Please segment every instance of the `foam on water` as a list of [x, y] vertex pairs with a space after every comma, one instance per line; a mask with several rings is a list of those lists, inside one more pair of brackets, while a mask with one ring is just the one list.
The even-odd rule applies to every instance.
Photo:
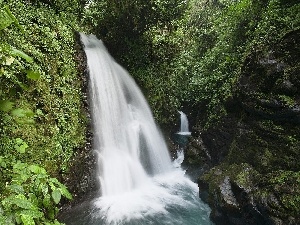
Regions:
[[85, 47], [90, 78], [91, 111], [93, 123], [94, 142], [93, 146], [98, 156], [98, 169], [97, 173], [100, 186], [99, 197], [77, 206], [64, 221], [68, 224], [87, 224], [91, 225], [108, 224], [122, 224], [130, 225], [141, 224], [204, 225], [212, 224], [209, 220], [209, 209], [198, 197], [198, 186], [190, 180], [180, 166], [184, 158], [183, 151], [178, 153], [178, 158], [173, 162], [171, 161], [166, 144], [158, 128], [155, 123], [150, 109], [144, 97], [135, 82], [123, 68], [114, 61], [107, 51], [102, 42], [92, 35], [81, 34], [81, 39]]

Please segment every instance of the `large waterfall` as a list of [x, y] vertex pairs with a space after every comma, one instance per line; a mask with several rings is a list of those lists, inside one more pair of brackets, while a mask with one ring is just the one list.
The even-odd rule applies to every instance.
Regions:
[[92, 107], [92, 116], [94, 128], [94, 149], [97, 151], [99, 160], [99, 169], [98, 173], [101, 186], [102, 196], [108, 196], [120, 194], [133, 190], [143, 184], [147, 180], [148, 176], [163, 173], [169, 171], [172, 167], [171, 162], [166, 145], [153, 119], [150, 109], [141, 92], [133, 80], [124, 69], [113, 60], [106, 50], [103, 44], [93, 36], [89, 37], [82, 35], [82, 40], [85, 46], [85, 51], [87, 56], [90, 79], [90, 87]]
[[93, 147], [98, 157], [98, 169], [97, 173], [100, 186], [99, 196], [95, 198], [88, 204], [83, 204], [81, 213], [77, 211], [65, 221], [68, 225], [79, 224], [108, 224], [145, 225], [149, 224], [160, 225], [168, 224], [177, 225], [207, 225], [212, 223], [208, 220], [209, 208], [198, 199], [198, 186], [186, 177], [183, 170], [171, 161], [166, 144], [158, 128], [155, 123], [150, 109], [143, 95], [134, 81], [124, 69], [113, 60], [101, 41], [94, 36], [81, 34], [81, 38], [86, 53], [90, 79], [89, 83], [94, 139]]

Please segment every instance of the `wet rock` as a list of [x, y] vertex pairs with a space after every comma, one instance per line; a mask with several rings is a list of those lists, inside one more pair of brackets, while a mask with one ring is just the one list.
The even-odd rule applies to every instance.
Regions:
[[220, 168], [215, 168], [202, 178], [200, 178], [198, 184], [201, 192], [204, 191], [204, 194], [209, 188], [209, 194], [205, 200], [213, 206], [211, 216], [212, 220], [217, 224], [224, 225], [238, 225], [242, 224], [251, 225], [255, 225], [274, 224], [272, 219], [263, 210], [267, 210], [263, 207], [259, 207], [255, 194], [256, 192], [256, 188], [252, 181], [252, 176], [256, 173], [251, 166], [244, 164], [240, 166], [232, 166], [225, 172]]
[[[217, 225], [255, 225], [260, 224], [275, 225], [286, 224], [293, 225], [300, 224], [300, 205], [297, 199], [300, 195], [298, 190], [300, 186], [299, 177], [300, 166], [299, 162], [300, 158], [300, 77], [300, 46], [299, 41], [300, 29], [287, 34], [275, 45], [267, 49], [254, 51], [246, 58], [238, 81], [233, 96], [224, 103], [227, 113], [218, 123], [205, 130], [200, 128], [205, 115], [197, 114], [198, 122], [193, 127], [194, 138], [202, 141], [194, 141], [186, 151], [192, 153], [191, 157], [208, 166], [209, 170], [198, 179], [201, 198], [210, 204], [212, 210], [211, 217]], [[197, 158], [196, 155], [202, 155], [202, 158]]]
[[75, 47], [76, 52], [75, 57], [77, 64], [79, 73], [82, 85], [82, 107], [81, 111], [83, 115], [86, 119], [86, 124], [83, 125], [86, 126], [86, 136], [85, 145], [75, 150], [69, 166], [69, 171], [63, 175], [62, 179], [64, 184], [66, 185], [73, 196], [73, 201], [71, 202], [63, 203], [63, 208], [65, 209], [70, 207], [82, 201], [90, 196], [97, 194], [95, 193], [98, 188], [98, 183], [95, 172], [96, 170], [96, 156], [93, 152], [92, 147], [92, 140], [93, 138], [91, 124], [91, 119], [89, 106], [88, 91], [88, 84], [89, 78], [87, 68], [86, 57], [81, 44], [79, 32], [74, 33], [76, 42]]

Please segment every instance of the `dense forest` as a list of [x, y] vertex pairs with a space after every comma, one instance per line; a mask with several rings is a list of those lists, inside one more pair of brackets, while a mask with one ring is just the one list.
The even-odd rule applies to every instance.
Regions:
[[192, 136], [186, 150], [186, 164], [189, 169], [202, 168], [197, 175], [201, 196], [212, 208], [211, 218], [218, 224], [284, 224], [295, 225], [300, 223], [300, 63], [300, 4], [298, 0], [152, 0], [148, 1], [136, 0], [16, 0], [0, 0], [0, 200], [0, 224], [61, 224], [56, 218], [60, 206], [86, 190], [83, 186], [74, 184], [74, 164], [86, 156], [90, 137], [90, 128], [86, 92], [86, 71], [77, 32], [92, 33], [102, 40], [116, 60], [129, 71], [141, 88], [149, 103], [157, 122], [167, 135], [177, 129], [178, 110], [184, 110], [191, 120]]

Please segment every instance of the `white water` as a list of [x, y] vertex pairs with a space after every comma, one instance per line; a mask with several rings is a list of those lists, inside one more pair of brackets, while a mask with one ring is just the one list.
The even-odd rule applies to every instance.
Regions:
[[208, 218], [209, 210], [207, 206], [198, 200], [198, 186], [187, 178], [180, 166], [183, 160], [183, 153], [178, 155], [178, 159], [172, 162], [165, 142], [153, 119], [151, 111], [144, 97], [134, 81], [124, 69], [114, 61], [105, 48], [102, 41], [97, 40], [95, 36], [81, 34], [81, 39], [85, 47], [90, 77], [91, 110], [92, 114], [94, 135], [94, 148], [98, 156], [98, 174], [101, 192], [100, 197], [93, 200], [90, 213], [81, 216], [80, 219], [69, 218], [70, 224], [126, 224], [130, 225], [137, 224], [175, 224], [204, 225], [211, 224]]
[[189, 132], [189, 126], [188, 119], [186, 115], [186, 114], [181, 111], [177, 111], [180, 113], [181, 126], [180, 124], [180, 132], [179, 130], [178, 134], [185, 135], [191, 135], [191, 132]]

